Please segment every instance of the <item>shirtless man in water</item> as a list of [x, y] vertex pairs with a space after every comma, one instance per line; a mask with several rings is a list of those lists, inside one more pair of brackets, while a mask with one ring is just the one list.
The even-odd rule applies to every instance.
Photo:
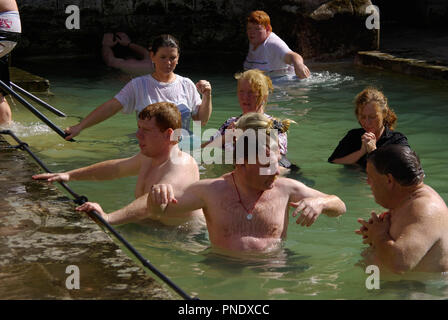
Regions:
[[404, 273], [408, 271], [433, 272], [448, 272], [448, 209], [444, 201], [435, 190], [423, 183], [424, 173], [417, 155], [408, 147], [397, 145], [390, 145], [372, 152], [367, 158], [367, 169], [368, 181], [376, 202], [390, 211], [379, 216], [372, 211], [372, 217], [368, 222], [362, 219], [357, 219], [363, 226], [355, 232], [363, 236], [363, 243], [371, 244], [369, 263], [385, 268], [395, 273]]
[[190, 184], [199, 180], [199, 171], [195, 160], [189, 155], [179, 150], [177, 143], [172, 137], [175, 130], [181, 128], [181, 116], [177, 107], [173, 103], [159, 102], [148, 106], [139, 113], [137, 137], [141, 151], [133, 157], [122, 159], [109, 160], [63, 173], [49, 173], [34, 175], [33, 179], [43, 179], [49, 181], [94, 180], [109, 180], [129, 176], [138, 175], [135, 193], [135, 200], [123, 208], [111, 213], [106, 214], [98, 203], [87, 202], [77, 208], [77, 210], [88, 212], [94, 210], [101, 214], [105, 220], [112, 224], [119, 224], [131, 222], [143, 222], [147, 220], [157, 220], [166, 225], [178, 225], [191, 221], [190, 225], [204, 225], [202, 210], [190, 210], [179, 214], [175, 212], [161, 216], [147, 213], [147, 198], [153, 184], [167, 183], [173, 184], [180, 193]]
[[[117, 32], [116, 34], [108, 33], [104, 34], [102, 44], [102, 53], [103, 59], [108, 66], [115, 68], [134, 76], [145, 75], [154, 72], [154, 67], [151, 59], [149, 50], [131, 41], [129, 37], [124, 32]], [[115, 56], [113, 49], [117, 44], [129, 48], [130, 51], [140, 58], [138, 59], [130, 57], [128, 58], [120, 58]]]
[[[203, 208], [211, 243], [214, 247], [231, 251], [265, 251], [276, 248], [286, 236], [289, 219], [288, 206], [294, 207], [293, 218], [302, 212], [295, 223], [308, 227], [313, 224], [322, 213], [333, 218], [346, 212], [345, 204], [336, 196], [328, 195], [308, 187], [298, 181], [278, 176], [279, 172], [278, 160], [280, 155], [273, 147], [265, 146], [262, 152], [266, 152], [266, 157], [269, 161], [260, 161], [259, 155], [255, 163], [250, 163], [247, 148], [241, 157], [237, 159], [234, 171], [215, 179], [205, 179], [191, 185], [180, 192], [175, 192], [175, 186], [164, 184], [155, 185], [148, 199], [148, 207], [151, 212], [169, 216], [175, 212], [186, 212]], [[260, 113], [248, 113], [240, 118], [236, 125], [243, 130], [252, 129], [269, 129], [273, 122]], [[240, 136], [237, 141], [242, 141]]]

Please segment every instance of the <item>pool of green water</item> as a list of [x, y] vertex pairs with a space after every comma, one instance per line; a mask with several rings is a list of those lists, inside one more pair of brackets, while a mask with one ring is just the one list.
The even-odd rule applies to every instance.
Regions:
[[[446, 201], [448, 197], [448, 150], [446, 142], [448, 138], [448, 83], [354, 67], [350, 62], [336, 63], [310, 65], [314, 75], [308, 80], [278, 84], [269, 102], [267, 112], [281, 118], [287, 117], [298, 122], [290, 128], [288, 158], [301, 167], [301, 174], [293, 177], [325, 193], [338, 195], [347, 205], [347, 213], [339, 218], [320, 217], [310, 228], [299, 227], [291, 216], [287, 237], [280, 252], [254, 257], [225, 257], [210, 249], [207, 232], [192, 236], [158, 226], [127, 225], [118, 227], [119, 231], [152, 263], [188, 293], [197, 295], [203, 299], [448, 299], [448, 283], [438, 279], [405, 279], [398, 277], [382, 277], [380, 290], [368, 290], [365, 284], [367, 277], [360, 253], [365, 247], [353, 230], [358, 229], [357, 217], [369, 217], [371, 210], [382, 211], [381, 207], [375, 203], [363, 172], [327, 163], [327, 159], [338, 142], [349, 129], [358, 127], [353, 110], [353, 100], [356, 94], [369, 84], [383, 89], [398, 117], [397, 130], [406, 134], [413, 149], [419, 154], [426, 173], [425, 182], [437, 190]], [[136, 124], [135, 115], [119, 115], [83, 132], [74, 143], [64, 141], [21, 106], [17, 104], [12, 106], [15, 122], [11, 127], [53, 171], [64, 171], [107, 159], [131, 156], [139, 151], [135, 136]], [[44, 99], [67, 114], [68, 118], [59, 118], [45, 112], [61, 129], [76, 123], [97, 106], [114, 96], [131, 78], [104, 67], [101, 62], [60, 60], [23, 62], [24, 68], [50, 80], [54, 96]], [[203, 68], [194, 65], [182, 66], [182, 61], [177, 72], [196, 81], [207, 78], [213, 85], [213, 114], [206, 128], [218, 128], [227, 117], [240, 114], [233, 74], [239, 68]], [[102, 205], [106, 212], [120, 208], [133, 200], [136, 178], [131, 177], [116, 181], [94, 182], [71, 182], [70, 186], [77, 192]], [[201, 177], [216, 177], [226, 171], [220, 165], [208, 165], [201, 168]]]

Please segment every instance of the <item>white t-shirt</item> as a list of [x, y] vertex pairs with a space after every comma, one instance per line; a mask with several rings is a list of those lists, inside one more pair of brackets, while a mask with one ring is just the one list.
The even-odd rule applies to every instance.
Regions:
[[257, 69], [276, 75], [294, 74], [294, 66], [284, 63], [284, 57], [288, 52], [292, 51], [285, 42], [274, 33], [271, 32], [267, 39], [254, 50], [252, 44], [249, 45], [249, 50], [244, 65], [244, 70]]
[[147, 75], [135, 78], [128, 83], [115, 97], [123, 105], [123, 113], [129, 114], [134, 111], [138, 114], [142, 110], [149, 105], [158, 102], [170, 102], [176, 104], [182, 116], [182, 128], [189, 130], [192, 115], [194, 115], [198, 112], [198, 108], [202, 101], [194, 83], [189, 79], [176, 74], [176, 79], [171, 83], [165, 83], [155, 80], [151, 75]]

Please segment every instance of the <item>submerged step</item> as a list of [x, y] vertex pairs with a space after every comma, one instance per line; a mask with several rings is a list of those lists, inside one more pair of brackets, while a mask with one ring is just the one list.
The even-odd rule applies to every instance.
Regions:
[[44, 78], [15, 67], [10, 67], [10, 81], [29, 92], [35, 93], [50, 94], [50, 84], [49, 80]]

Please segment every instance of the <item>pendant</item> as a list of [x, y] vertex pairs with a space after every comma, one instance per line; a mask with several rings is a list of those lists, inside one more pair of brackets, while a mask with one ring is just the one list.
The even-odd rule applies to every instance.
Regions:
[[253, 216], [250, 212], [249, 215], [248, 213], [246, 217], [247, 219], [248, 220], [252, 220]]

